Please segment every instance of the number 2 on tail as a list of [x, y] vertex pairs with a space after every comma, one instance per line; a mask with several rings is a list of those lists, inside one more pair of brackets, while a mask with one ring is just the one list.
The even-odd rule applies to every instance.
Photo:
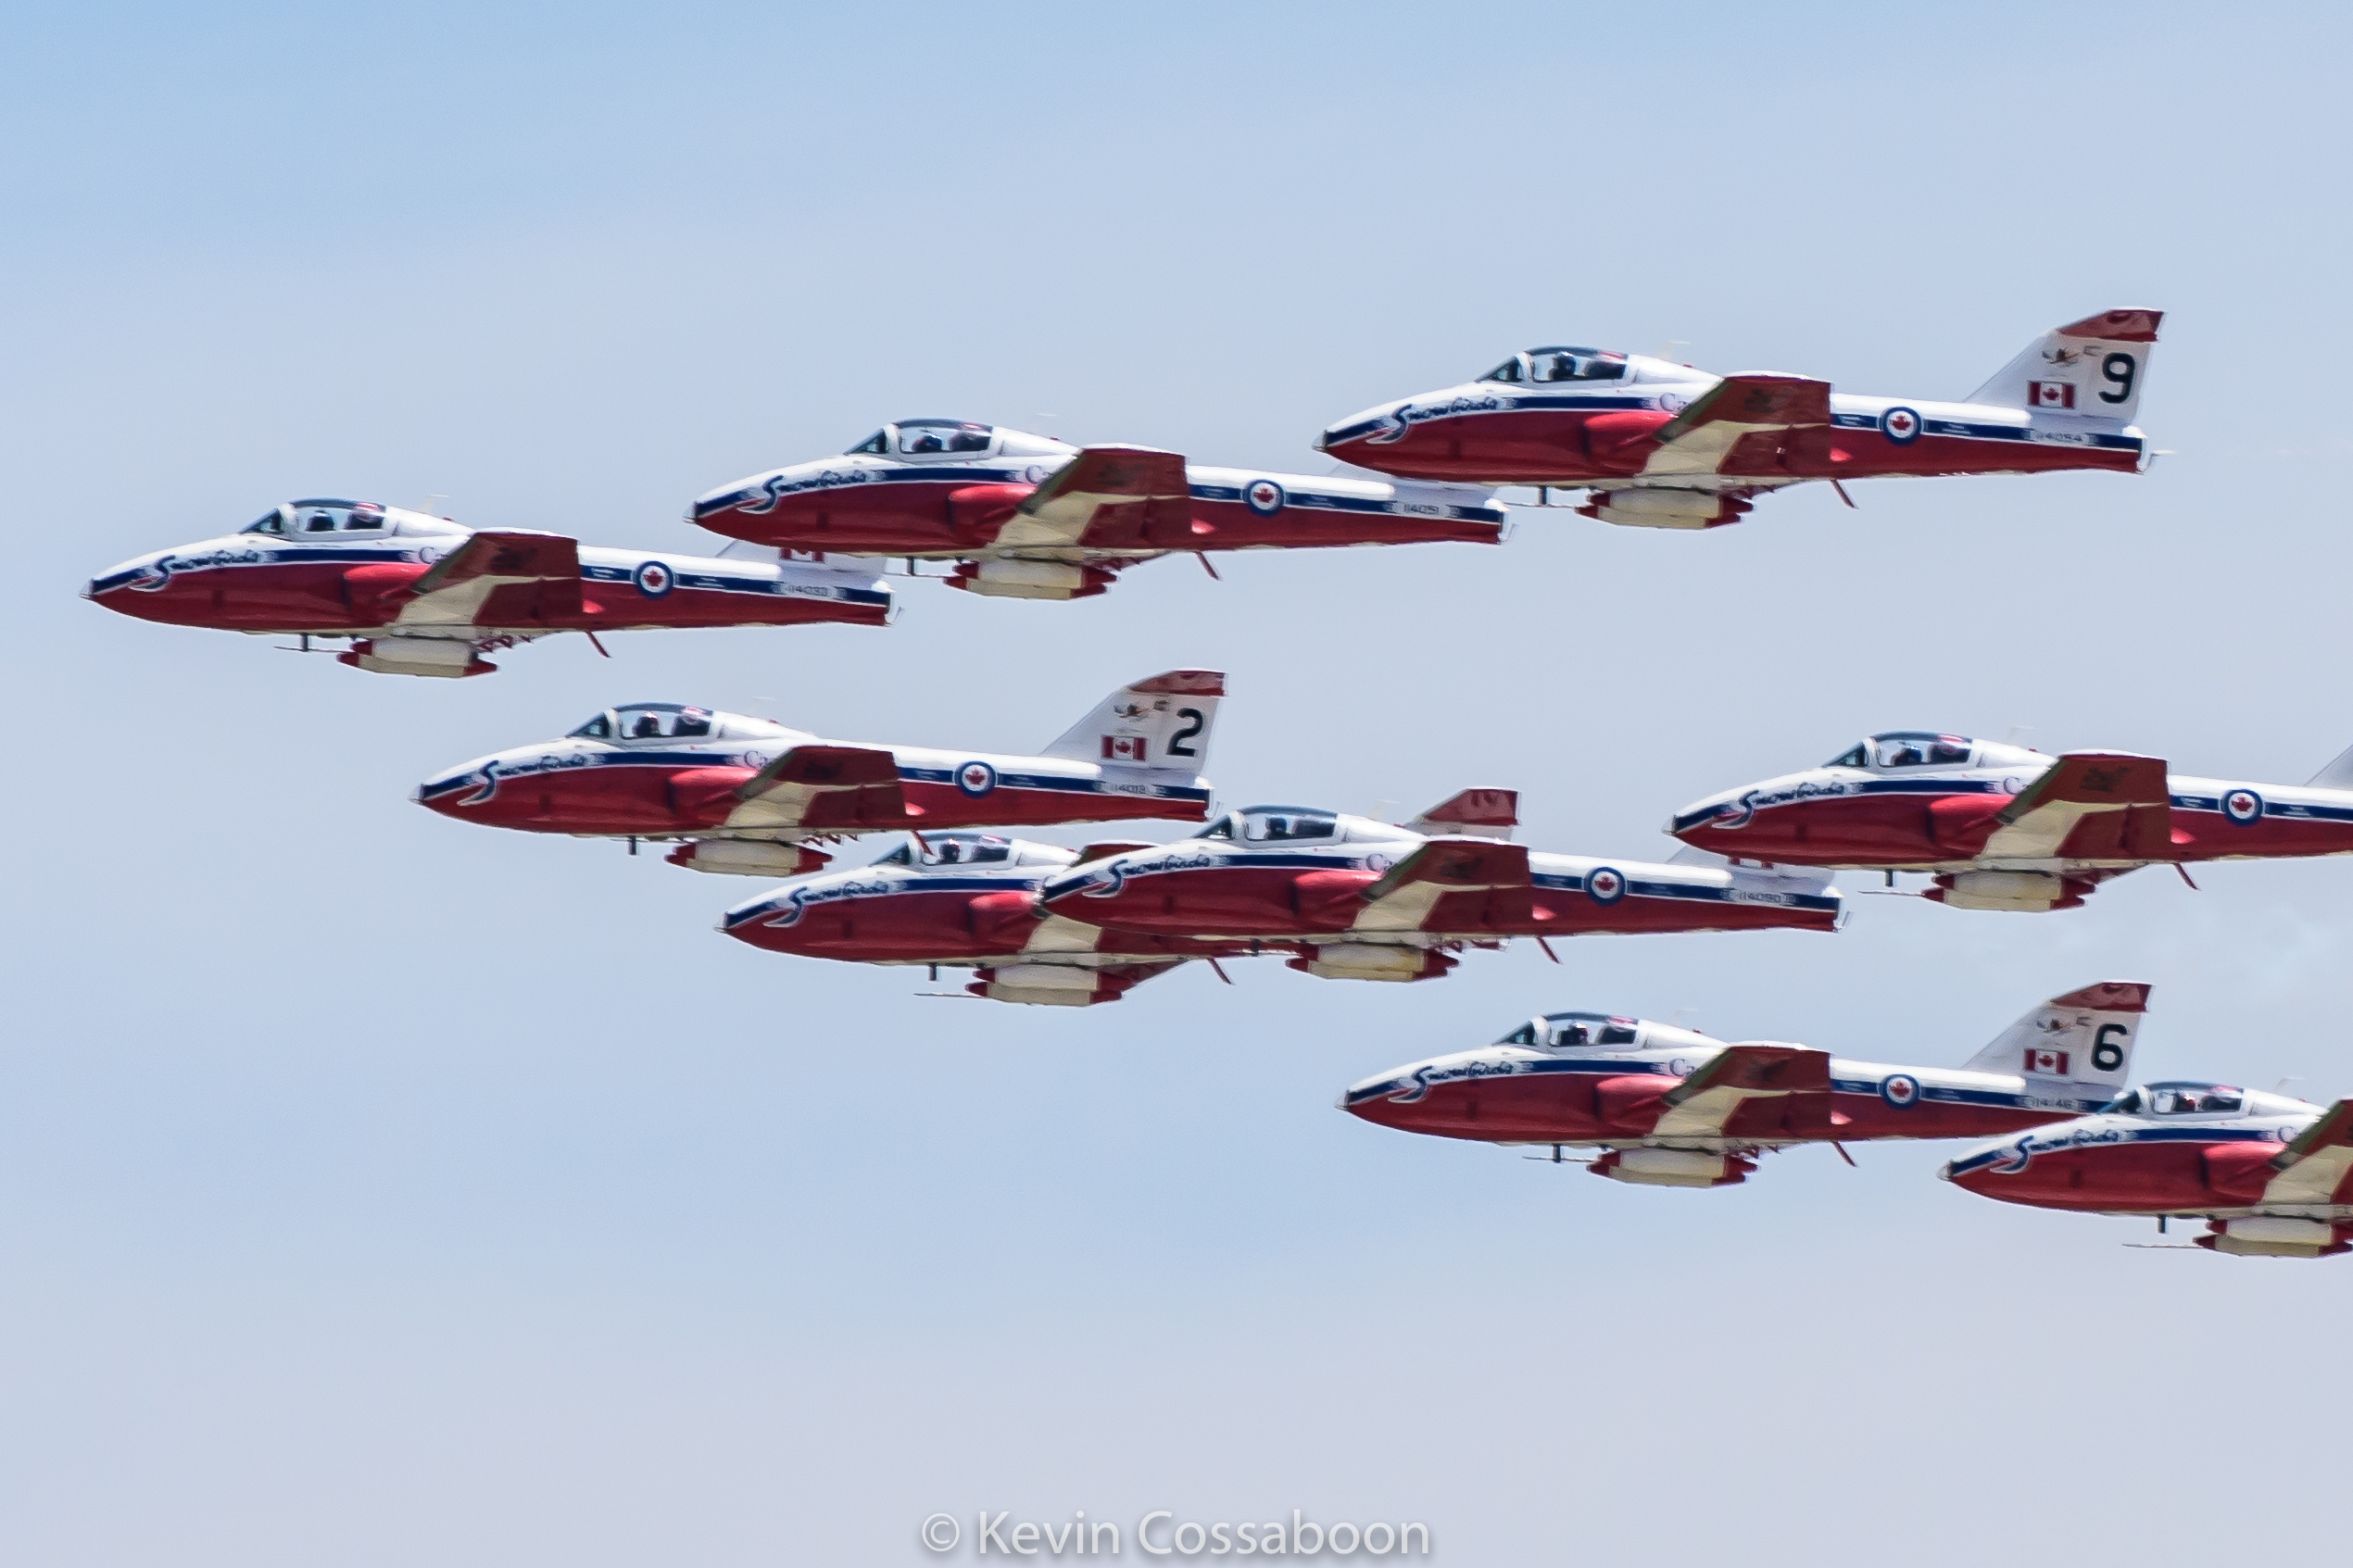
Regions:
[[1190, 758], [1199, 756], [1196, 749], [1182, 743], [1199, 736], [1205, 725], [1205, 719], [1201, 710], [1188, 708], [1178, 710], [1178, 718], [1190, 720], [1189, 724], [1172, 736], [1167, 746], [1168, 755]]

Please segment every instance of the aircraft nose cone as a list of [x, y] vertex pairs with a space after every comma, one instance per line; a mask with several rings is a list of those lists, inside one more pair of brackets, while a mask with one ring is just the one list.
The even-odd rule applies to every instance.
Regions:
[[429, 778], [412, 788], [409, 798], [413, 802], [445, 816], [462, 819], [469, 815], [464, 804], [480, 791], [484, 782], [480, 769], [475, 768]]

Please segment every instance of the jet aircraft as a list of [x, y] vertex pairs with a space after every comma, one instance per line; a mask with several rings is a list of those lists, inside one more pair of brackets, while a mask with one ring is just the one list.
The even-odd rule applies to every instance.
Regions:
[[1828, 931], [1840, 923], [1841, 897], [1819, 873], [1727, 869], [1715, 857], [1689, 856], [1686, 863], [1660, 865], [1535, 853], [1507, 841], [1517, 817], [1516, 791], [1466, 789], [1403, 826], [1314, 809], [1262, 805], [1229, 813], [1191, 839], [1090, 860], [1048, 880], [1038, 892], [1040, 907], [1065, 919], [1128, 934], [1289, 942], [1302, 949], [1290, 966], [1321, 977], [1391, 981], [1436, 979], [1455, 966], [1447, 952], [1466, 946], [1499, 946], [1509, 937], [1794, 927]]
[[1982, 1196], [2027, 1206], [2105, 1214], [2206, 1219], [2208, 1233], [2194, 1238], [2197, 1246], [2226, 1254], [2309, 1258], [2353, 1251], [2353, 1099], [2324, 1108], [2299, 1099], [2204, 1082], [2169, 1080], [2132, 1090], [2098, 1113], [1990, 1143], [1954, 1158], [1939, 1173], [1945, 1180]]
[[1482, 489], [1189, 467], [1178, 454], [1133, 445], [1077, 446], [1009, 429], [947, 420], [912, 420], [887, 426], [841, 455], [773, 470], [714, 490], [695, 502], [688, 520], [715, 532], [780, 548], [954, 561], [950, 585], [982, 595], [1063, 600], [1102, 593], [1125, 566], [1175, 552], [1500, 540], [1507, 513]]
[[564, 737], [474, 759], [426, 780], [413, 794], [419, 803], [459, 821], [534, 832], [679, 842], [667, 861], [697, 871], [750, 875], [788, 875], [818, 870], [831, 859], [810, 844], [892, 830], [1157, 819], [1205, 821], [1212, 787], [1200, 774], [1223, 687], [1222, 672], [1187, 669], [1162, 673], [1115, 691], [1039, 756], [1017, 756], [824, 739], [769, 721], [671, 703], [635, 703], [597, 713]]
[[1696, 530], [1738, 521], [1755, 495], [1805, 481], [2102, 469], [2133, 472], [2151, 456], [2144, 433], [2133, 424], [2162, 313], [2118, 308], [2068, 324], [2042, 336], [1962, 403], [1834, 394], [1828, 383], [1772, 371], [1718, 377], [1657, 358], [1579, 346], [1541, 346], [1513, 356], [1475, 382], [1374, 407], [1326, 429], [1315, 445], [1331, 457], [1402, 478], [1478, 484], [1583, 488], [1591, 494], [1583, 514], [1618, 524]]
[[238, 533], [136, 558], [93, 579], [83, 596], [141, 620], [251, 633], [351, 639], [339, 662], [375, 672], [443, 677], [479, 675], [497, 669], [481, 655], [560, 632], [792, 624], [826, 621], [880, 626], [891, 616], [891, 592], [872, 571], [586, 546], [564, 535], [519, 530], [477, 531], [420, 512], [345, 499], [313, 498], [282, 504]]
[[2024, 747], [1931, 732], [1892, 732], [1869, 737], [1819, 767], [1715, 795], [1674, 814], [1666, 830], [1687, 844], [1746, 862], [1928, 872], [1935, 883], [1923, 896], [1959, 909], [2039, 911], [2077, 907], [2099, 883], [2145, 865], [2234, 859], [2312, 857], [2353, 853], [2353, 749], [2342, 754], [2302, 787], [2170, 775], [2162, 759], [2119, 752], [2070, 752], [2054, 758]]
[[1553, 1013], [1523, 1023], [1491, 1047], [1428, 1059], [1365, 1079], [1343, 1093], [1339, 1107], [1370, 1123], [1415, 1133], [1502, 1144], [1600, 1148], [1589, 1170], [1623, 1183], [1671, 1186], [1720, 1186], [1742, 1183], [1763, 1153], [1807, 1144], [1971, 1136], [2040, 1126], [2108, 1105], [2122, 1087], [2150, 987], [2142, 983], [2101, 983], [2047, 1000], [2019, 1020], [1957, 1070], [1847, 1060], [1807, 1047], [1775, 1042], [1724, 1044], [1694, 1032], [1634, 1018], [1583, 1012]]
[[1137, 847], [1124, 842], [1074, 850], [980, 833], [924, 831], [864, 868], [803, 877], [729, 909], [718, 929], [757, 948], [793, 955], [875, 964], [975, 969], [965, 993], [987, 999], [1038, 1005], [1085, 1006], [1119, 1000], [1132, 986], [1192, 959], [1248, 956], [1254, 944], [1107, 932], [1039, 910], [1034, 895], [1043, 880], [1085, 859]]

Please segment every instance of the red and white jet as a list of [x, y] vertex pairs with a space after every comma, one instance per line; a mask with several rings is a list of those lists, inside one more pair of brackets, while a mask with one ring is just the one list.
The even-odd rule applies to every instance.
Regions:
[[1038, 891], [1040, 908], [1065, 919], [1126, 934], [1286, 943], [1301, 949], [1290, 966], [1320, 977], [1390, 981], [1434, 979], [1455, 966], [1447, 953], [1466, 946], [1497, 947], [1512, 937], [1768, 928], [1836, 929], [1843, 909], [1839, 895], [1819, 873], [1725, 868], [1720, 860], [1661, 865], [1536, 853], [1507, 841], [1517, 817], [1516, 791], [1475, 788], [1461, 792], [1403, 827], [1321, 809], [1263, 805], [1231, 812], [1193, 838], [1088, 861], [1048, 880]]
[[2108, 1105], [2124, 1085], [2150, 986], [2140, 983], [2101, 983], [2047, 1000], [2019, 1020], [1957, 1070], [1849, 1060], [1806, 1047], [1778, 1042], [1723, 1044], [1692, 1031], [1637, 1019], [1587, 1012], [1554, 1013], [1524, 1023], [1491, 1047], [1429, 1059], [1365, 1079], [1343, 1093], [1339, 1107], [1367, 1122], [1417, 1134], [1515, 1145], [1600, 1148], [1590, 1171], [1621, 1182], [1668, 1186], [1719, 1186], [1742, 1183], [1763, 1153], [1807, 1144], [1976, 1136], [2041, 1126]]
[[955, 420], [912, 420], [887, 426], [839, 456], [771, 470], [714, 490], [695, 502], [688, 520], [715, 532], [782, 549], [954, 561], [950, 585], [989, 596], [1065, 600], [1102, 593], [1124, 567], [1169, 553], [1441, 542], [1498, 543], [1507, 514], [1484, 490], [1189, 467], [1179, 454], [1122, 445], [1081, 447], [1013, 430]]
[[1540, 347], [1514, 356], [1475, 382], [1370, 408], [1325, 430], [1316, 446], [1339, 459], [1403, 478], [1491, 485], [1585, 488], [1592, 494], [1584, 514], [1619, 524], [1700, 529], [1737, 521], [1756, 495], [1806, 481], [2101, 469], [2136, 471], [2151, 456], [2144, 433], [2133, 424], [2162, 313], [2117, 308], [2046, 332], [1962, 403], [1834, 394], [1829, 383], [1771, 371], [1718, 377], [1659, 359], [1585, 347]]
[[823, 739], [768, 721], [670, 703], [635, 703], [598, 713], [564, 737], [475, 759], [427, 779], [413, 794], [417, 802], [457, 820], [532, 832], [681, 842], [668, 862], [703, 872], [784, 876], [816, 870], [830, 859], [808, 845], [883, 831], [1154, 819], [1203, 822], [1212, 787], [1200, 774], [1224, 684], [1221, 672], [1189, 669], [1163, 673], [1115, 691], [1038, 757]]
[[1869, 737], [1819, 767], [1714, 795], [1674, 814], [1666, 830], [1688, 845], [1745, 862], [1928, 872], [1936, 884], [1923, 896], [1957, 908], [2035, 911], [2076, 907], [2098, 883], [2142, 866], [2232, 859], [2299, 858], [2353, 853], [2353, 749], [2340, 756], [2305, 785], [2261, 784], [2170, 774], [2162, 759], [2118, 752], [2072, 752], [2053, 757], [2018, 746], [1930, 732], [1892, 732]]
[[2353, 1251], [2353, 1101], [2340, 1100], [2326, 1109], [2299, 1099], [2204, 1082], [2169, 1081], [2134, 1088], [2096, 1114], [1982, 1146], [1952, 1160], [1939, 1173], [1947, 1181], [1982, 1196], [2033, 1207], [2117, 1215], [2206, 1219], [2208, 1233], [2195, 1238], [2197, 1246], [2226, 1254], [2309, 1258]]
[[248, 633], [352, 639], [339, 662], [376, 672], [458, 678], [494, 671], [481, 654], [558, 633], [838, 622], [881, 626], [891, 615], [891, 591], [870, 571], [588, 546], [564, 535], [516, 530], [473, 531], [445, 519], [368, 502], [313, 498], [281, 505], [236, 533], [135, 558], [93, 579], [83, 596], [137, 619]]
[[1034, 1005], [1085, 1006], [1118, 1000], [1133, 986], [1190, 960], [1249, 956], [1253, 944], [1110, 932], [1051, 915], [1038, 907], [1036, 894], [1041, 882], [1083, 859], [1138, 847], [1129, 843], [1101, 845], [1078, 851], [974, 832], [925, 832], [863, 868], [800, 878], [731, 908], [718, 929], [753, 947], [789, 955], [872, 964], [974, 969], [966, 994], [988, 999]]

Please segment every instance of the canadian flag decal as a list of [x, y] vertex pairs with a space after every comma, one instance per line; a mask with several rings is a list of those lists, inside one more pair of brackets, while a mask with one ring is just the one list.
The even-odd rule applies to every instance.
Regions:
[[2074, 388], [2071, 383], [2037, 381], [2030, 383], [2030, 405], [2034, 408], [2070, 409], [2075, 408]]
[[1101, 757], [1106, 760], [1142, 762], [1148, 760], [1149, 738], [1141, 735], [1102, 735], [1101, 740]]
[[2025, 1053], [2024, 1072], [2034, 1074], [2063, 1077], [2068, 1075], [2070, 1052], [2036, 1047], [2029, 1047]]

